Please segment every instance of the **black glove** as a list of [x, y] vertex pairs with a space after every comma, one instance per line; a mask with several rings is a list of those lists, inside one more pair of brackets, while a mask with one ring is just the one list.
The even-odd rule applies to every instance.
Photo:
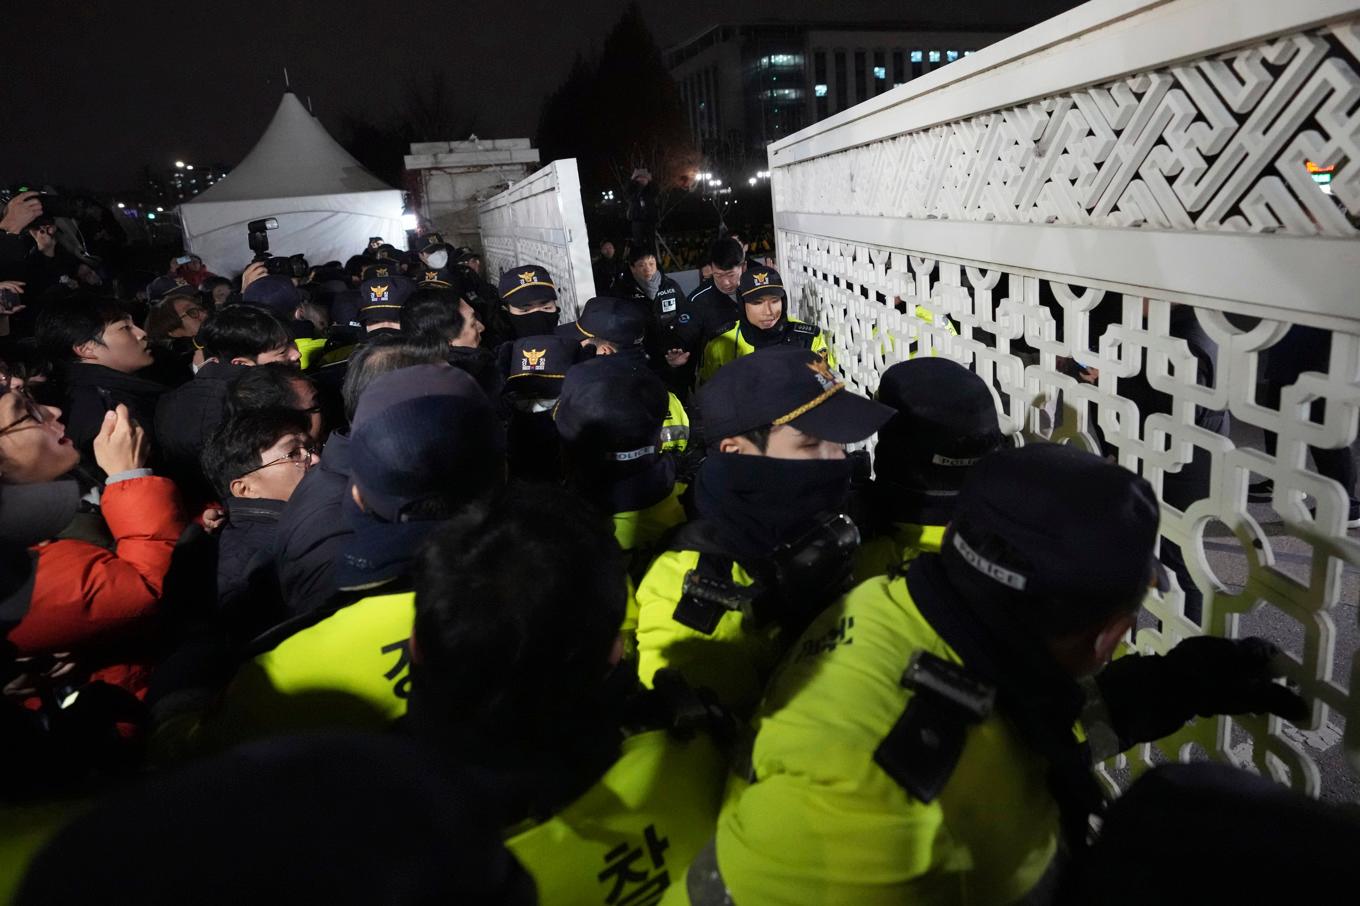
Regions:
[[1155, 741], [1173, 733], [1192, 717], [1224, 714], [1271, 713], [1297, 722], [1306, 719], [1310, 711], [1303, 698], [1287, 687], [1273, 681], [1277, 675], [1271, 661], [1281, 653], [1277, 645], [1256, 637], [1236, 640], [1205, 636], [1186, 639], [1164, 656], [1128, 656], [1114, 661], [1094, 678], [1109, 711], [1111, 725], [1124, 750], [1137, 743]]

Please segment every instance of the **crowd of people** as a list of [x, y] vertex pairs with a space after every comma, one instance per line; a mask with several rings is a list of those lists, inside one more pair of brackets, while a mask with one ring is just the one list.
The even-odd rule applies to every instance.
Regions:
[[[1098, 760], [1173, 732], [1196, 715], [1267, 713], [1302, 722], [1308, 704], [1279, 678], [1279, 650], [1261, 639], [1192, 638], [1160, 657], [1122, 651], [1145, 596], [1166, 584], [1155, 554], [1159, 504], [1147, 482], [1105, 459], [1062, 446], [1014, 446], [1001, 430], [992, 391], [969, 368], [918, 355], [889, 367], [873, 400], [847, 389], [821, 329], [792, 317], [782, 275], [729, 236], [710, 243], [702, 286], [686, 296], [645, 241], [633, 241], [604, 288], [564, 324], [554, 274], [532, 262], [484, 275], [479, 256], [426, 230], [399, 247], [376, 240], [344, 262], [260, 261], [227, 279], [185, 255], [140, 295], [121, 298], [88, 273], [42, 282], [45, 220], [37, 197], [17, 196], [0, 220], [0, 332], [0, 617], [6, 638], [0, 887], [18, 903], [302, 901], [521, 904], [1124, 903], [1134, 865], [1182, 856], [1205, 874], [1236, 859], [1281, 860], [1277, 841], [1243, 832], [1218, 849], [1221, 820], [1240, 831], [1269, 819], [1312, 843], [1289, 866], [1353, 884], [1354, 819], [1229, 769], [1197, 764], [1153, 772], [1092, 831], [1106, 804], [1092, 770]], [[1173, 835], [1144, 833], [1188, 796]], [[1171, 882], [1159, 877], [1136, 884], [1147, 897]]]

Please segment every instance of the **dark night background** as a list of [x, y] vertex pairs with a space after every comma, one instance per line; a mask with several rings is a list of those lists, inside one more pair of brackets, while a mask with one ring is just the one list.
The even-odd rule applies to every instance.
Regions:
[[[352, 119], [389, 120], [399, 113], [404, 90], [415, 82], [447, 80], [458, 121], [484, 137], [533, 136], [543, 98], [563, 81], [577, 53], [595, 51], [626, 5], [626, 0], [556, 4], [484, 0], [387, 4], [343, 0], [265, 3], [185, 2], [6, 4], [5, 76], [0, 79], [0, 182], [35, 181], [113, 190], [133, 185], [143, 164], [164, 167], [175, 158], [234, 166], [259, 137], [278, 103], [286, 64], [294, 90], [304, 102], [310, 96], [320, 120], [340, 139]], [[658, 44], [666, 47], [723, 20], [900, 21], [938, 26], [1024, 26], [1077, 5], [1063, 0], [910, 3], [895, 0], [750, 0], [738, 6], [725, 0], [639, 0], [640, 7]]]

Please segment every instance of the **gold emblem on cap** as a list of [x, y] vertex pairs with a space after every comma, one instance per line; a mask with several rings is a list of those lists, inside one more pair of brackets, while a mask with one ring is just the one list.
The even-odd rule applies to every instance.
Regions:
[[523, 367], [530, 370], [538, 370], [544, 367], [543, 360], [547, 352], [546, 348], [541, 350], [526, 349], [522, 351], [523, 359]]
[[765, 286], [769, 284], [770, 274], [768, 271], [753, 273], [753, 280], [756, 286]]
[[523, 284], [528, 284], [534, 282], [537, 276], [536, 272], [532, 270], [522, 272], [517, 275], [522, 285]]
[[389, 285], [384, 284], [382, 285], [374, 285], [370, 287], [370, 295], [371, 301], [385, 301], [388, 297], [389, 289]]
[[426, 275], [425, 277], [426, 281], [434, 281], [438, 279], [438, 270], [432, 270], [430, 271], [426, 271]]
[[385, 277], [389, 276], [388, 268], [384, 267], [380, 267], [375, 269], [373, 273], [375, 277]]
[[840, 383], [835, 376], [824, 358], [819, 355], [815, 361], [806, 363], [806, 367], [812, 372], [823, 390], [828, 390]]

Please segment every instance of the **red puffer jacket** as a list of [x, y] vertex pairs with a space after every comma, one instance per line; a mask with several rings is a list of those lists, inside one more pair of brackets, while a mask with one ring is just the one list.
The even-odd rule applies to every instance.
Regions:
[[37, 566], [29, 613], [7, 634], [20, 655], [69, 652], [83, 675], [119, 686], [142, 696], [152, 665], [137, 653], [156, 615], [175, 546], [186, 524], [175, 483], [166, 478], [150, 476], [117, 482], [104, 488], [100, 509], [116, 543], [116, 553], [83, 541], [64, 539], [37, 544]]

